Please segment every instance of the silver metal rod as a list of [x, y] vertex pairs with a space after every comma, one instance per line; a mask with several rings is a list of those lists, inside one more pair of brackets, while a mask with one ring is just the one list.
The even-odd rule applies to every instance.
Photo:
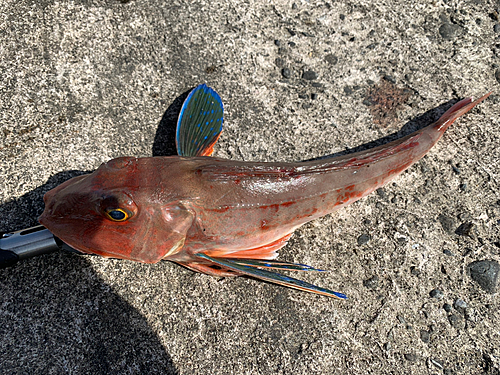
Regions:
[[53, 235], [50, 231], [43, 226], [39, 225], [34, 227], [13, 232], [5, 233], [0, 236], [0, 269], [14, 266], [19, 261], [28, 258], [61, 250], [82, 254], [80, 252], [72, 248]]
[[61, 250], [62, 242], [58, 241], [54, 235], [47, 229], [40, 225], [34, 227], [18, 231], [3, 234], [0, 239], [0, 250], [4, 250], [9, 251], [17, 255], [20, 260], [39, 255]]

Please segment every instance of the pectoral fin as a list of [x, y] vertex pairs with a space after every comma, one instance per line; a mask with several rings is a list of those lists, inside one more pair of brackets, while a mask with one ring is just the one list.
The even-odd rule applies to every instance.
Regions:
[[212, 89], [204, 84], [202, 84], [193, 89], [183, 103], [179, 116], [177, 124], [176, 139], [177, 151], [180, 156], [194, 157], [197, 156], [209, 156], [213, 153], [213, 148], [221, 133], [223, 120], [223, 105], [220, 96]]
[[185, 241], [187, 233], [193, 222], [194, 216], [193, 212], [181, 202], [172, 202], [154, 210], [143, 210], [141, 214], [141, 224], [139, 230], [136, 234], [136, 244], [125, 259], [130, 259], [148, 263], [155, 263], [163, 259], [167, 259], [172, 256], [182, 251]]
[[[234, 271], [240, 274], [250, 276], [265, 281], [296, 289], [327, 296], [343, 299], [347, 299], [345, 294], [333, 291], [313, 285], [304, 281], [293, 278], [263, 269], [255, 267], [286, 269], [293, 269], [288, 263], [250, 260], [234, 259], [228, 259], [214, 258], [199, 252], [196, 256], [202, 259], [209, 261], [226, 269]], [[302, 270], [316, 270], [311, 267], [303, 265], [295, 264], [294, 266]], [[270, 262], [271, 266], [265, 264]], [[281, 268], [279, 264], [281, 263]]]

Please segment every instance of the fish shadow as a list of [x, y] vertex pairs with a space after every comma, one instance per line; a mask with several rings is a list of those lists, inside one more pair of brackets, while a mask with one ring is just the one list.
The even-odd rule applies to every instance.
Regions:
[[[14, 267], [0, 270], [0, 314], [2, 321], [0, 328], [0, 369], [2, 373], [66, 373], [69, 367], [77, 372], [97, 374], [119, 373], [162, 374], [178, 374], [170, 356], [141, 313], [113, 291], [93, 269], [88, 257], [64, 252], [56, 252], [21, 261]], [[69, 170], [52, 175], [45, 184], [18, 198], [0, 205], [0, 232], [4, 233], [38, 225], [37, 219], [44, 210], [43, 194], [71, 178], [87, 174], [93, 171]], [[191, 89], [175, 99], [165, 112], [158, 126], [152, 149], [153, 156], [167, 156], [176, 155], [175, 135], [177, 118], [183, 103]]]
[[177, 120], [183, 103], [194, 87], [192, 87], [175, 99], [165, 112], [161, 119], [156, 132], [152, 149], [152, 156], [168, 156], [177, 155], [177, 151], [175, 139], [176, 137]]
[[453, 99], [436, 107], [409, 121], [397, 131], [386, 136], [370, 142], [351, 148], [331, 154], [325, 155], [311, 159], [303, 160], [304, 162], [329, 158], [337, 157], [363, 151], [383, 145], [404, 137], [429, 125], [438, 120], [440, 116], [446, 112], [450, 108], [460, 100]]
[[[113, 290], [93, 269], [88, 257], [64, 252], [58, 252], [20, 261], [16, 266], [0, 270], [0, 314], [2, 322], [0, 326], [0, 373], [67, 373], [69, 368], [74, 373], [108, 374], [113, 373], [174, 374], [178, 372], [160, 340], [148, 325], [146, 318]], [[36, 219], [43, 210], [43, 194], [68, 179], [89, 172], [73, 170], [59, 173], [49, 178], [46, 184], [18, 198], [0, 206], [0, 231], [7, 232], [37, 225]]]

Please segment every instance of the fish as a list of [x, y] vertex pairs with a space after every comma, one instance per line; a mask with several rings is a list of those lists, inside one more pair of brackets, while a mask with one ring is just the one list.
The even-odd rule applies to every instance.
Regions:
[[488, 97], [489, 93], [475, 100], [467, 98], [456, 103], [434, 123], [398, 140], [367, 150], [342, 156], [299, 162], [254, 162], [230, 160], [210, 156], [223, 128], [223, 103], [216, 91], [204, 84], [193, 89], [183, 103], [177, 123], [176, 142], [178, 155], [162, 157], [119, 157], [104, 163], [92, 173], [72, 178], [46, 193], [44, 197], [45, 209], [38, 221], [65, 243], [83, 253], [96, 254], [106, 257], [149, 263], [165, 260], [174, 262], [191, 270], [214, 276], [247, 276], [299, 290], [342, 299], [348, 298], [344, 294], [285, 275], [277, 271], [324, 271], [307, 265], [276, 260], [279, 249], [286, 245], [295, 230], [306, 223], [336, 211], [358, 200], [386, 184], [425, 155], [454, 121]]

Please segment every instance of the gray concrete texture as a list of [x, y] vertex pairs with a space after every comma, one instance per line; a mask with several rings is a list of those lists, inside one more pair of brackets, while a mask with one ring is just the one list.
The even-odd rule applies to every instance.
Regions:
[[41, 256], [0, 271], [0, 373], [11, 374], [500, 374], [500, 305], [495, 279], [485, 289], [472, 278], [468, 265], [477, 260], [500, 261], [499, 113], [500, 49], [499, 3], [491, 0], [355, 1], [202, 1], [57, 1], [3, 0], [0, 5], [0, 231], [17, 230], [33, 225], [43, 209], [42, 195], [47, 190], [114, 157], [172, 154], [172, 123], [183, 94], [201, 82], [217, 89], [225, 105], [225, 129], [213, 155], [237, 160], [296, 161], [349, 150], [390, 135], [401, 136], [436, 119], [458, 99], [494, 90], [491, 97], [453, 125], [427, 156], [385, 188], [332, 215], [303, 226], [280, 253], [280, 259], [306, 263], [332, 272], [302, 275], [308, 281], [347, 293], [347, 302], [291, 290], [245, 278], [217, 278], [197, 274], [167, 262], [151, 265], [63, 253]]

